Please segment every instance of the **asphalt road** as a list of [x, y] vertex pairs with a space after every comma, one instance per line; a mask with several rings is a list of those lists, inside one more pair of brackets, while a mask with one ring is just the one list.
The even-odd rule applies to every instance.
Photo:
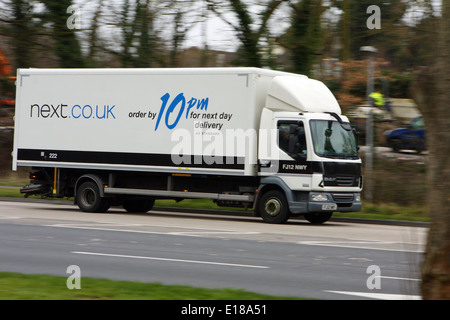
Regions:
[[82, 276], [170, 284], [182, 284], [200, 287], [213, 288], [233, 287], [271, 295], [331, 299], [419, 299], [420, 267], [427, 229], [420, 227], [331, 222], [316, 227], [303, 220], [291, 220], [285, 225], [264, 224], [259, 218], [242, 215], [199, 214], [156, 211], [146, 214], [128, 214], [120, 209], [112, 209], [108, 214], [92, 214], [80, 212], [76, 206], [61, 202], [0, 201], [0, 271], [57, 275], [68, 277], [67, 268], [73, 264], [79, 267]]

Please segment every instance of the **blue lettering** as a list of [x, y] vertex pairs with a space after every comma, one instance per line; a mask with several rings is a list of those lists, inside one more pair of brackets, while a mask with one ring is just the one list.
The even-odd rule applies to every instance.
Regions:
[[107, 109], [107, 114], [106, 118], [109, 119], [109, 115], [113, 116], [111, 117], [115, 119], [116, 119], [112, 111], [115, 107], [115, 106], [114, 104], [111, 108], [108, 104]]
[[[166, 93], [160, 98], [162, 102], [158, 115], [155, 127], [155, 132], [158, 128], [165, 111], [165, 123], [168, 129], [172, 129], [176, 127], [186, 108], [186, 120], [192, 108], [196, 105], [196, 109], [207, 111], [209, 100], [209, 98], [205, 98], [200, 100], [196, 98], [192, 97], [187, 103], [187, 109], [186, 106], [186, 99], [183, 93], [179, 93], [173, 100], [170, 104], [166, 112], [166, 107], [168, 103], [170, 98], [170, 94]], [[174, 112], [174, 110], [181, 102], [180, 109], [175, 119], [171, 124], [169, 119], [170, 115]]]
[[[170, 129], [172, 129], [177, 125], [184, 110], [186, 101], [183, 95], [183, 93], [179, 93], [176, 97], [172, 102], [169, 107], [166, 114], [165, 120], [166, 126]], [[178, 115], [175, 121], [170, 125], [169, 124], [169, 117], [175, 108], [181, 101], [181, 107]]]
[[169, 97], [170, 99], [170, 95], [171, 94], [167, 93], [165, 95], [161, 97], [161, 99], [163, 102], [161, 106], [160, 111], [158, 115], [158, 118], [155, 127], [155, 131], [157, 130], [162, 116], [164, 112], [164, 110], [167, 104]]
[[81, 109], [80, 105], [75, 105], [72, 107], [72, 111], [71, 114], [72, 112], [72, 117], [74, 118], [78, 118], [81, 116], [81, 112], [78, 116], [75, 116], [74, 111], [74, 110], [77, 106], [81, 111]]
[[197, 110], [199, 109], [204, 110], [206, 111], [208, 106], [209, 98], [205, 98], [207, 99], [203, 99], [199, 101], [198, 100], [197, 109]]
[[[82, 110], [82, 114], [85, 119], [90, 118], [92, 115], [93, 111], [91, 106], [89, 105], [85, 105]], [[87, 116], [85, 115], [85, 111], [86, 109], [90, 110], [89, 116]]]
[[[76, 103], [71, 109], [71, 114], [72, 118], [79, 119], [81, 116], [85, 119], [116, 119], [113, 110], [115, 107], [115, 105], [111, 106], [107, 105], [103, 105], [103, 112], [101, 111], [102, 107], [98, 105], [95, 106], [95, 112], [93, 107], [90, 105], [85, 105], [82, 107]], [[63, 117], [66, 118], [68, 117]]]
[[96, 109], [96, 118], [100, 119], [104, 119], [106, 116], [106, 106], [103, 107], [103, 115], [101, 116], [99, 115], [98, 110], [99, 108], [97, 104]]
[[197, 99], [195, 98], [191, 98], [188, 102], [188, 107], [186, 113], [186, 120], [188, 116], [191, 108], [194, 107], [194, 106], [197, 101]]

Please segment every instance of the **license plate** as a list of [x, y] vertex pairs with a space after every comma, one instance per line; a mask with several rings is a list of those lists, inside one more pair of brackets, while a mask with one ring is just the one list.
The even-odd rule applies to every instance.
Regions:
[[330, 211], [335, 210], [337, 209], [337, 205], [335, 204], [323, 204], [322, 206], [322, 210], [326, 211]]

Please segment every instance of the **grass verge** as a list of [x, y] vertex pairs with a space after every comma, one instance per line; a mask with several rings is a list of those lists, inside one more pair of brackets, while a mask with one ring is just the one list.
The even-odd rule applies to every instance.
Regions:
[[69, 290], [66, 284], [67, 278], [58, 276], [42, 275], [27, 275], [18, 273], [4, 272], [0, 272], [0, 300], [298, 300], [299, 298], [270, 296], [237, 289], [226, 288], [218, 289], [208, 289], [177, 285], [163, 285], [159, 283], [146, 283], [126, 281], [119, 281], [82, 277], [80, 283], [80, 289]]

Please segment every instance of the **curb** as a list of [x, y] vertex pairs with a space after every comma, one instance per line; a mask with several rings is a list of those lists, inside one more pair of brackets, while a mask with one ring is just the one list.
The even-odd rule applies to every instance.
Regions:
[[[328, 221], [335, 222], [342, 222], [366, 224], [390, 225], [395, 226], [425, 227], [424, 228], [429, 227], [429, 222], [410, 221], [398, 220], [387, 220], [369, 219], [359, 218], [337, 217], [333, 217]], [[165, 207], [161, 207], [155, 206], [154, 209], [158, 211], [167, 211], [187, 213], [209, 214], [218, 215], [255, 217], [252, 211], [222, 210], [195, 208]], [[18, 198], [0, 197], [0, 201], [25, 202], [47, 203], [49, 200], [44, 199], [36, 199]], [[67, 200], [51, 200], [51, 203], [56, 204], [73, 204], [73, 201]], [[301, 216], [295, 216], [290, 218], [290, 220], [306, 220]]]
[[[387, 220], [369, 219], [359, 218], [337, 217], [333, 217], [328, 221], [335, 222], [346, 222], [350, 223], [371, 224], [401, 226], [424, 227], [430, 227], [428, 222], [413, 221], [399, 220]], [[196, 213], [224, 215], [233, 215], [248, 216], [255, 217], [251, 211], [242, 211], [224, 210], [204, 209], [190, 208], [168, 207], [156, 207], [155, 205], [154, 209], [160, 211], [170, 211], [192, 213]], [[288, 219], [290, 220], [306, 220], [301, 216], [295, 216]]]

